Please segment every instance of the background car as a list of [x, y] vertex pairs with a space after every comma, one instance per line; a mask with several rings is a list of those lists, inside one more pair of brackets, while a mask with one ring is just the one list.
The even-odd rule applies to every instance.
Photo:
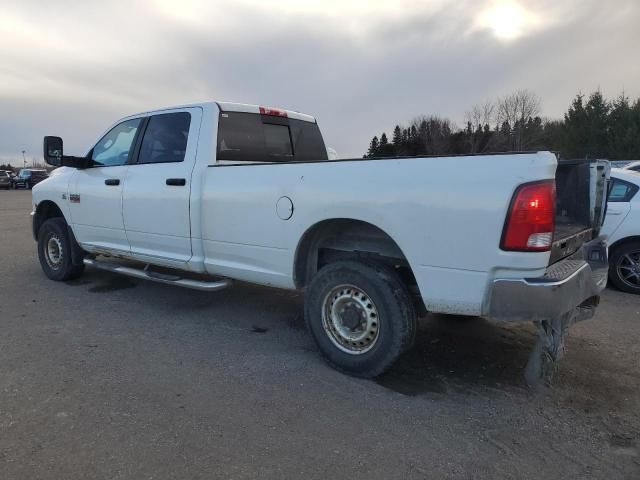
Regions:
[[634, 161], [628, 160], [611, 160], [610, 163], [612, 168], [624, 168], [628, 165]]
[[20, 188], [31, 189], [35, 185], [48, 177], [48, 173], [43, 169], [20, 169], [19, 174], [12, 179], [12, 185], [14, 189]]
[[625, 170], [630, 170], [640, 172], [640, 161], [633, 161], [626, 164], [622, 167]]
[[8, 171], [0, 170], [0, 188], [9, 189], [11, 186], [12, 180], [9, 172]]
[[620, 290], [631, 293], [640, 294], [640, 193], [640, 173], [632, 170], [614, 168], [611, 172], [611, 185], [608, 199], [606, 219], [601, 232], [609, 237], [609, 275], [610, 283]]

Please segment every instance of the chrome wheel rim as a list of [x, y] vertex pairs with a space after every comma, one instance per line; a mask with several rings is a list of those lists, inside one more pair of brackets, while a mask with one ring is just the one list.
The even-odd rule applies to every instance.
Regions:
[[640, 288], [640, 250], [635, 250], [622, 255], [618, 260], [616, 267], [618, 277], [627, 285], [633, 288]]
[[46, 245], [45, 252], [45, 259], [50, 268], [54, 269], [58, 269], [62, 263], [63, 259], [63, 250], [62, 243], [60, 239], [57, 235], [52, 235], [48, 240]]
[[325, 332], [334, 345], [342, 351], [354, 355], [364, 354], [374, 348], [379, 336], [380, 322], [377, 308], [369, 296], [362, 290], [352, 285], [341, 285], [332, 289], [326, 296], [323, 302], [323, 325]]

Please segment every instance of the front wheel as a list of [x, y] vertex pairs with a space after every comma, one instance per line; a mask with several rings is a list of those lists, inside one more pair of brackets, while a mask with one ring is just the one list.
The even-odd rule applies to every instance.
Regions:
[[629, 293], [640, 294], [640, 242], [629, 242], [616, 247], [610, 258], [609, 269], [609, 277], [612, 284], [619, 290]]
[[78, 277], [84, 272], [84, 264], [74, 265], [72, 261], [72, 240], [69, 234], [66, 222], [63, 218], [56, 217], [45, 221], [39, 229], [38, 238], [38, 255], [41, 266], [46, 276], [52, 280], [59, 281], [64, 281], [73, 279]]
[[324, 266], [313, 279], [305, 294], [305, 318], [309, 329], [319, 349], [329, 364], [342, 372], [359, 377], [372, 378], [386, 371], [413, 343], [416, 330], [416, 313], [409, 291], [393, 269], [384, 265], [362, 263], [354, 261], [341, 261]]

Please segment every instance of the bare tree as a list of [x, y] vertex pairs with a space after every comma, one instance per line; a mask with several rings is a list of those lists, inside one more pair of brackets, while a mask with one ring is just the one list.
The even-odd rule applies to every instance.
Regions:
[[413, 119], [409, 128], [410, 135], [410, 142], [414, 143], [416, 151], [427, 155], [450, 154], [452, 132], [456, 129], [448, 119], [431, 115], [433, 116], [418, 116]]
[[501, 128], [505, 128], [509, 130], [511, 135], [510, 147], [514, 150], [523, 150], [529, 142], [525, 134], [525, 126], [529, 120], [539, 116], [541, 109], [541, 101], [539, 96], [532, 92], [526, 89], [524, 90], [518, 90], [513, 93], [499, 99], [497, 103], [497, 121]]
[[469, 153], [479, 153], [486, 151], [492, 147], [491, 136], [486, 134], [490, 129], [491, 125], [495, 123], [496, 113], [496, 103], [492, 101], [487, 101], [483, 103], [474, 105], [465, 115], [466, 129], [466, 135], [465, 137], [467, 145], [466, 147]]
[[475, 128], [480, 127], [484, 128], [485, 125], [491, 125], [494, 123], [496, 110], [496, 104], [492, 101], [487, 101], [481, 104], [477, 104], [472, 107], [470, 111], [466, 112], [465, 117], [465, 122], [471, 124]]

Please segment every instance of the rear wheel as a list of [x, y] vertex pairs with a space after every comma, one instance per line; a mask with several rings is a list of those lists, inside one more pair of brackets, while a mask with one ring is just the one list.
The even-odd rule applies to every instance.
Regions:
[[84, 272], [84, 264], [74, 265], [72, 259], [72, 243], [65, 220], [62, 218], [57, 217], [45, 221], [39, 229], [38, 238], [38, 255], [41, 266], [46, 276], [51, 279], [57, 281], [64, 281], [73, 279], [78, 277]]
[[389, 368], [413, 343], [416, 329], [416, 313], [411, 297], [406, 287], [393, 269], [384, 265], [366, 264], [354, 261], [341, 261], [323, 267], [313, 279], [305, 294], [305, 318], [309, 329], [318, 347], [328, 363], [337, 369], [351, 375], [369, 378], [379, 375]]
[[611, 256], [609, 268], [609, 277], [612, 284], [619, 290], [629, 293], [640, 294], [640, 242], [629, 242], [616, 247]]

